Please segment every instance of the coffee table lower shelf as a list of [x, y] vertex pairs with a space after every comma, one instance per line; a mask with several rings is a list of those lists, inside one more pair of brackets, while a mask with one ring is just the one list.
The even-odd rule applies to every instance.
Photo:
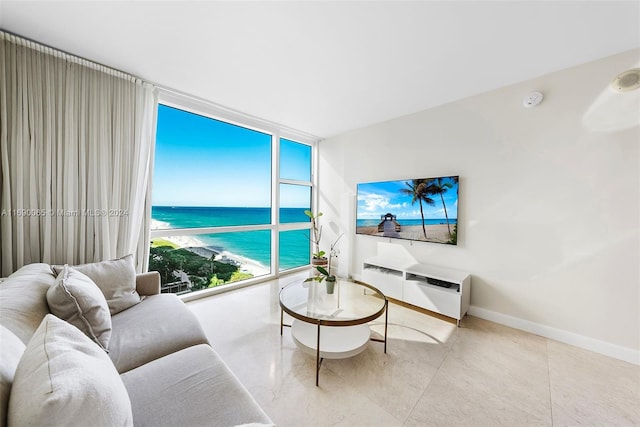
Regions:
[[[376, 341], [384, 343], [384, 354], [387, 350], [388, 300], [379, 290], [369, 285], [357, 283], [339, 278], [333, 291], [328, 293], [326, 287], [303, 281], [297, 281], [284, 286], [280, 291], [280, 336], [285, 326], [292, 328], [292, 338], [297, 346], [304, 352], [316, 357], [316, 386], [319, 386], [319, 373], [321, 364], [324, 359], [340, 359], [352, 357], [359, 354], [366, 349], [369, 341]], [[368, 323], [385, 314], [384, 329], [384, 339], [372, 337]], [[291, 325], [284, 325], [284, 312], [294, 319]]]
[[[342, 327], [326, 326], [320, 326], [320, 350], [319, 354], [320, 358], [333, 359], [340, 359], [352, 357], [364, 351], [370, 340], [371, 333], [368, 324]], [[317, 356], [318, 325], [297, 320], [293, 320], [291, 327], [291, 331], [294, 342], [301, 350], [310, 355]]]

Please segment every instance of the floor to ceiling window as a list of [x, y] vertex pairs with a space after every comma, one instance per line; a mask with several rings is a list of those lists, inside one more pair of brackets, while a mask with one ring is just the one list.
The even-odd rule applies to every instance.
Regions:
[[158, 110], [153, 189], [152, 218], [149, 269], [161, 273], [162, 291], [182, 294], [224, 285], [257, 277], [270, 277], [279, 272], [308, 265], [310, 260], [309, 220], [303, 212], [312, 207], [312, 147], [310, 143], [303, 143], [280, 137], [278, 129], [260, 129], [226, 121], [161, 103]]
[[311, 146], [281, 138], [279, 149], [280, 156], [279, 169], [279, 193], [280, 197], [279, 204], [279, 221], [280, 225], [279, 238], [279, 264], [281, 271], [309, 264], [309, 249], [310, 245], [309, 232], [309, 218], [303, 212], [311, 209], [312, 196], [311, 167]]

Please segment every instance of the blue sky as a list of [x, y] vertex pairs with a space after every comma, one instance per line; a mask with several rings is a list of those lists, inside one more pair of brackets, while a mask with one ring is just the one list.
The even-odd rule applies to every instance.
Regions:
[[[270, 205], [271, 195], [271, 135], [248, 129], [165, 106], [159, 104], [152, 200], [155, 206], [224, 206], [265, 207]], [[283, 178], [309, 180], [311, 147], [283, 139], [281, 146], [281, 169]], [[298, 189], [288, 186], [282, 189], [282, 207], [308, 207], [309, 197]]]
[[[401, 193], [400, 189], [409, 188], [406, 184], [412, 180], [404, 180], [358, 184], [357, 209], [357, 219], [379, 219], [382, 214], [391, 213], [402, 219], [421, 219], [419, 202], [411, 203], [412, 197]], [[442, 181], [452, 185], [443, 196], [445, 201], [449, 218], [457, 218], [458, 184], [447, 178]], [[444, 210], [440, 196], [431, 196], [435, 203], [433, 206], [423, 203], [424, 219], [445, 219]]]

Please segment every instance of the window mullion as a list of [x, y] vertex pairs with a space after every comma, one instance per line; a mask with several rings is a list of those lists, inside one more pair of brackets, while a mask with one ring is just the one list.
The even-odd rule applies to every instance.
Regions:
[[273, 133], [272, 142], [272, 196], [271, 200], [272, 212], [272, 222], [273, 228], [271, 236], [271, 265], [272, 273], [276, 274], [279, 270], [279, 253], [280, 249], [279, 244], [280, 205], [280, 185], [279, 181], [280, 171], [280, 141], [279, 132], [277, 131]]

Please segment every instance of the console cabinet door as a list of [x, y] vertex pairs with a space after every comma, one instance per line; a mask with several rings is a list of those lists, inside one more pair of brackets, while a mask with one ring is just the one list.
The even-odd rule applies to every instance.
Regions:
[[403, 300], [403, 283], [404, 281], [402, 272], [397, 272], [393, 273], [380, 271], [371, 269], [365, 269], [363, 272], [363, 281], [374, 286], [382, 292], [385, 296], [399, 300]]
[[432, 285], [425, 284], [419, 281], [407, 280], [404, 287], [404, 301], [410, 304], [430, 310], [459, 320], [461, 318], [460, 313], [460, 294], [454, 290], [445, 288], [440, 289]]

